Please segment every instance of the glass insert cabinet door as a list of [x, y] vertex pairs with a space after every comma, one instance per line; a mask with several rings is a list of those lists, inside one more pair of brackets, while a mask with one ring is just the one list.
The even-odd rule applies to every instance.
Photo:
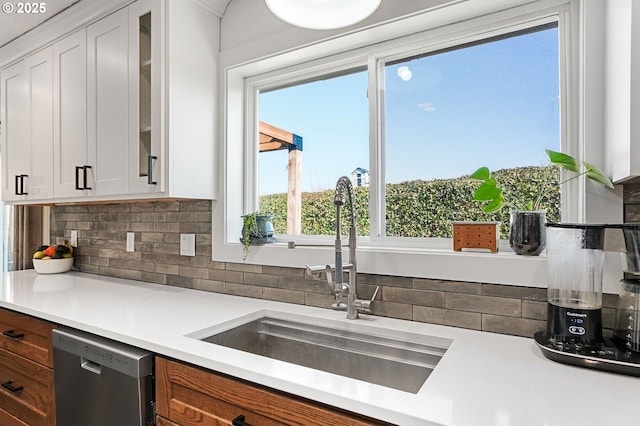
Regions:
[[129, 180], [130, 192], [161, 192], [164, 188], [162, 167], [160, 123], [161, 119], [160, 76], [162, 53], [159, 2], [152, 2], [148, 0], [140, 0], [129, 6], [130, 102], [130, 127]]

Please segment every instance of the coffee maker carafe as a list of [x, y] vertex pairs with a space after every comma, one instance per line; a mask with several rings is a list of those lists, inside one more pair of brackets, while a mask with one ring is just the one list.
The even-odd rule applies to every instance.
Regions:
[[[610, 228], [621, 227], [619, 225], [565, 224], [547, 224], [547, 248], [548, 308], [546, 330], [533, 335], [544, 356], [558, 362], [619, 373], [640, 376], [640, 353], [633, 352], [629, 344], [614, 344], [614, 340], [634, 341], [633, 334], [623, 333], [622, 329], [628, 330], [628, 324], [623, 324], [623, 319], [636, 318], [636, 316], [623, 314], [619, 319], [620, 329], [615, 330], [616, 336], [612, 341], [612, 335], [604, 336], [602, 324], [602, 294], [605, 236]], [[621, 337], [617, 336], [619, 330]]]
[[616, 323], [613, 336], [614, 343], [623, 349], [640, 353], [640, 224], [623, 224], [619, 226], [623, 231], [625, 249], [622, 253], [622, 257], [623, 269], [625, 276], [621, 284], [617, 307]]

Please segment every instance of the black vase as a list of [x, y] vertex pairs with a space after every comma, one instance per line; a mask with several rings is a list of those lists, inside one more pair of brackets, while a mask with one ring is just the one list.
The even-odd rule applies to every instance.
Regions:
[[546, 211], [512, 211], [510, 214], [510, 235], [509, 240], [510, 246], [515, 253], [521, 255], [537, 256], [544, 250], [546, 243], [546, 231], [545, 227], [546, 221]]

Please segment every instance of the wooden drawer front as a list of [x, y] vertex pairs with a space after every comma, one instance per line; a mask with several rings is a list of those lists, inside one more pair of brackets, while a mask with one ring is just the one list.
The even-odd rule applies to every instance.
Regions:
[[0, 410], [0, 425], [5, 426], [28, 426], [27, 424], [19, 420], [12, 415], [1, 409]]
[[[156, 426], [181, 426], [164, 418], [159, 416], [156, 416]], [[0, 419], [1, 421], [1, 416]]]
[[32, 360], [53, 368], [53, 358], [51, 344], [51, 331], [56, 326], [45, 321], [0, 308], [0, 347], [21, 355]]
[[297, 398], [274, 390], [236, 380], [199, 368], [161, 358], [156, 358], [156, 386], [157, 414], [184, 426], [200, 425], [231, 425], [231, 421], [240, 415], [244, 415], [246, 423], [257, 426], [286, 425], [296, 424], [305, 425], [362, 425], [386, 424], [380, 422]]
[[0, 349], [0, 383], [10, 386], [16, 389], [23, 388], [14, 392], [4, 386], [0, 387], [0, 407], [28, 425], [49, 425], [55, 422], [54, 407], [53, 371], [44, 366], [7, 351]]

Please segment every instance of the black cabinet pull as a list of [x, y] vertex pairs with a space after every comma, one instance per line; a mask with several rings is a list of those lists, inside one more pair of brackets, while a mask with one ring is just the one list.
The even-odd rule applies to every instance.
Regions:
[[[91, 190], [92, 188], [87, 186], [87, 169], [91, 169], [91, 166], [85, 165], [83, 166], [76, 166], [75, 169], [75, 189], [78, 190]], [[83, 183], [81, 187], [80, 183], [80, 178], [79, 171], [82, 170], [83, 179]]]
[[1, 333], [5, 336], [15, 340], [23, 338], [25, 336], [23, 333], [17, 334], [15, 334], [14, 330], [6, 330], [8, 331], [4, 331]]
[[245, 416], [243, 415], [239, 415], [239, 416], [232, 420], [232, 425], [235, 426], [251, 426], [251, 425], [245, 422]]
[[91, 190], [92, 188], [87, 186], [87, 169], [91, 169], [92, 167], [88, 165], [84, 165], [86, 166], [83, 166], [83, 175], [84, 185], [83, 189], [87, 190]]
[[21, 175], [15, 175], [15, 195], [28, 195], [28, 193], [24, 191], [24, 178], [29, 176], [24, 174], [19, 174]]
[[13, 393], [16, 393], [21, 391], [22, 389], [23, 391], [23, 386], [20, 386], [16, 387], [12, 386], [13, 381], [11, 380], [1, 384], [2, 386], [3, 387]]
[[28, 178], [28, 176], [29, 175], [23, 174], [21, 175], [20, 176], [20, 195], [28, 195], [28, 192], [25, 192], [24, 189], [24, 178]]
[[157, 182], [153, 180], [152, 174], [153, 166], [153, 160], [157, 160], [157, 156], [149, 155], [148, 158], [148, 184], [151, 185], [155, 185], [158, 183]]
[[83, 169], [83, 166], [76, 166], [75, 169], [75, 189], [78, 190], [83, 190], [84, 188], [80, 186], [79, 170]]

